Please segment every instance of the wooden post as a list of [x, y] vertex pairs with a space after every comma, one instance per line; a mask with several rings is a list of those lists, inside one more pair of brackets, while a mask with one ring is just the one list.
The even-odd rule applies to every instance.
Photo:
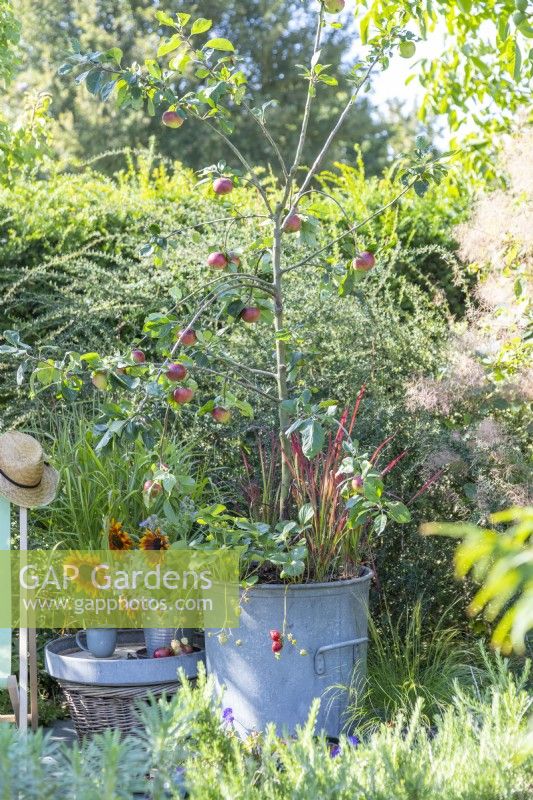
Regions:
[[14, 712], [12, 719], [18, 726], [19, 722], [19, 693], [17, 680], [15, 676], [12, 675], [7, 678], [7, 688], [11, 702]]
[[29, 658], [29, 673], [30, 695], [30, 710], [31, 728], [33, 732], [37, 731], [38, 725], [38, 683], [37, 660], [37, 637], [35, 628], [30, 628], [28, 634]]
[[[19, 644], [19, 691], [20, 695], [19, 708], [19, 726], [20, 730], [23, 734], [27, 732], [28, 724], [28, 630], [26, 622], [26, 612], [23, 603], [23, 596], [21, 592], [20, 613]], [[27, 533], [28, 529], [28, 512], [26, 508], [20, 507], [19, 513], [20, 529], [20, 552], [26, 552], [28, 548], [28, 537]]]
[[[0, 721], [14, 722], [18, 725], [19, 717], [19, 697], [17, 679], [11, 672], [11, 663], [12, 629], [0, 629], [0, 687], [7, 689], [14, 713], [0, 716]], [[8, 551], [10, 547], [11, 532], [10, 528], [11, 516], [11, 508], [7, 499], [0, 497], [0, 550]], [[10, 586], [4, 586], [7, 595], [2, 601], [7, 607], [11, 608]]]

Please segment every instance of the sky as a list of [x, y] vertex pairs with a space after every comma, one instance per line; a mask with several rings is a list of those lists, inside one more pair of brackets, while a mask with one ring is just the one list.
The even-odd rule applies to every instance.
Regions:
[[405, 81], [413, 72], [417, 72], [417, 62], [424, 58], [435, 58], [436, 54], [444, 49], [444, 36], [443, 31], [438, 29], [429, 33], [427, 40], [418, 42], [416, 55], [411, 59], [406, 59], [397, 54], [392, 58], [389, 68], [375, 77], [373, 81], [373, 94], [376, 105], [386, 100], [397, 98], [404, 100], [410, 106], [416, 105], [423, 94], [423, 90], [417, 79], [412, 80], [406, 87]]

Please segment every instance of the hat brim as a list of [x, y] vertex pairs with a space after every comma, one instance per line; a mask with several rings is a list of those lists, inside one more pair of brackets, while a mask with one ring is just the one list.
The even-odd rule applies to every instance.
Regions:
[[59, 473], [51, 466], [45, 465], [41, 482], [36, 488], [30, 489], [25, 489], [18, 487], [13, 484], [4, 476], [0, 475], [0, 495], [12, 503], [25, 508], [31, 508], [45, 506], [52, 502], [56, 495], [57, 487], [59, 479]]

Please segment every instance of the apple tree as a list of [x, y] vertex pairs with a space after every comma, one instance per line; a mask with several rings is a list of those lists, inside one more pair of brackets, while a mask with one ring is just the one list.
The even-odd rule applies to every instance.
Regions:
[[[229, 39], [218, 36], [211, 20], [182, 12], [172, 16], [157, 10], [156, 16], [166, 31], [155, 54], [143, 63], [125, 64], [118, 45], [105, 52], [81, 52], [78, 45], [59, 70], [62, 75], [72, 75], [103, 101], [113, 99], [122, 108], [133, 107], [161, 117], [161, 124], [175, 131], [177, 150], [181, 128], [194, 125], [212, 132], [220, 142], [221, 153], [198, 174], [198, 192], [209, 191], [220, 205], [220, 213], [200, 226], [217, 230], [220, 247], [205, 254], [205, 280], [186, 296], [177, 295], [173, 311], [150, 315], [129, 354], [67, 353], [58, 359], [34, 353], [11, 331], [3, 350], [22, 356], [21, 381], [27, 369], [34, 389], [50, 388], [59, 396], [75, 398], [90, 379], [98, 391], [114, 391], [114, 400], [105, 405], [107, 417], [101, 428], [101, 446], [120, 434], [135, 436], [163, 418], [163, 436], [171, 414], [199, 399], [194, 375], [207, 374], [218, 389], [198, 403], [200, 414], [210, 414], [216, 423], [227, 423], [235, 410], [251, 416], [252, 409], [245, 397], [254, 392], [277, 411], [282, 454], [281, 508], [285, 507], [290, 485], [288, 462], [289, 437], [298, 431], [305, 455], [311, 458], [319, 452], [325, 440], [325, 424], [336, 424], [334, 400], [316, 401], [309, 389], [294, 393], [290, 378], [300, 368], [286, 307], [285, 286], [294, 271], [307, 271], [319, 285], [343, 297], [363, 292], [365, 276], [379, 263], [379, 253], [373, 253], [364, 243], [365, 226], [411, 191], [423, 196], [431, 183], [440, 183], [446, 171], [442, 158], [424, 137], [418, 137], [413, 154], [400, 157], [395, 169], [397, 194], [365, 219], [353, 219], [343, 210], [343, 224], [333, 239], [325, 240], [312, 209], [313, 196], [326, 193], [315, 179], [332, 144], [375, 72], [386, 69], [394, 53], [411, 54], [417, 36], [394, 18], [384, 19], [357, 49], [350, 69], [350, 93], [310, 165], [304, 165], [302, 155], [318, 95], [338, 83], [333, 66], [321, 60], [321, 40], [328, 26], [340, 26], [344, 0], [317, 1], [313, 50], [306, 65], [294, 65], [307, 89], [296, 152], [284, 154], [268, 128], [269, 102], [256, 105], [247, 80], [246, 65]], [[271, 368], [266, 369], [234, 359], [228, 345], [233, 328], [240, 325], [265, 325], [265, 342], [273, 351]], [[236, 114], [247, 115], [265, 141], [280, 170], [277, 178], [252, 164], [232, 139]], [[179, 236], [191, 235], [198, 225], [172, 232], [154, 225], [141, 255], [163, 265], [165, 252]], [[253, 227], [255, 237], [248, 253], [234, 252], [227, 232], [235, 225]], [[238, 207], [239, 187], [252, 187], [258, 198], [260, 212]]]

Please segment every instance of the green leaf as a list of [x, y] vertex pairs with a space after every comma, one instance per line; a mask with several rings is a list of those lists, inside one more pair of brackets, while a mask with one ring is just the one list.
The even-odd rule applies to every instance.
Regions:
[[101, 357], [97, 352], [88, 352], [80, 356], [80, 360], [86, 362], [90, 365], [100, 361]]
[[518, 28], [518, 29], [522, 35], [529, 39], [533, 38], [533, 26], [529, 25], [526, 21], [526, 23], [522, 23]]
[[191, 61], [192, 57], [190, 53], [186, 51], [186, 52], [179, 53], [174, 57], [173, 57], [169, 63], [169, 68], [177, 72], [183, 72], [188, 65]]
[[307, 421], [302, 419], [297, 419], [291, 425], [285, 432], [285, 435], [288, 436], [300, 429], [306, 424], [307, 424]]
[[252, 405], [246, 401], [240, 400], [235, 400], [234, 405], [240, 412], [243, 416], [249, 419], [253, 419], [254, 414]]
[[214, 400], [210, 400], [197, 410], [197, 415], [199, 416], [203, 416], [208, 413], [209, 413], [215, 408], [215, 404]]
[[514, 38], [510, 37], [506, 41], [502, 56], [506, 69], [516, 81], [519, 78], [521, 66], [521, 52], [517, 43]]
[[114, 89], [116, 85], [116, 80], [112, 80], [104, 84], [100, 87], [99, 94], [101, 98], [104, 102], [108, 100]]
[[321, 74], [323, 75], [320, 75], [318, 80], [326, 85], [333, 86], [337, 86], [338, 84], [338, 80], [333, 76], [325, 74]]
[[24, 363], [20, 364], [17, 370], [16, 376], [16, 380], [17, 386], [21, 386], [24, 381], [25, 371], [25, 364], [29, 363], [27, 362], [22, 362]]
[[296, 412], [297, 408], [297, 403], [295, 399], [291, 399], [281, 401], [281, 406], [283, 410], [292, 415]]
[[414, 182], [414, 188], [415, 192], [419, 197], [423, 197], [427, 192], [429, 187], [429, 183], [424, 180], [418, 180]]
[[312, 505], [308, 503], [304, 505], [299, 509], [298, 514], [298, 520], [301, 526], [305, 525], [313, 518], [314, 514], [314, 509]]
[[363, 488], [364, 496], [369, 500], [375, 502], [379, 502], [383, 492], [383, 482], [379, 476], [375, 475], [369, 475], [364, 479]]
[[128, 421], [126, 420], [113, 420], [110, 424], [106, 431], [100, 440], [97, 444], [95, 448], [96, 452], [102, 450], [111, 440], [115, 436], [120, 434], [126, 425]]
[[160, 57], [166, 55], [171, 52], [175, 50], [182, 44], [183, 40], [181, 34], [177, 33], [172, 36], [170, 40], [162, 43], [159, 47], [157, 52], [157, 56]]
[[89, 72], [86, 79], [85, 83], [88, 90], [91, 94], [97, 94], [100, 87], [101, 79], [103, 74], [101, 70], [95, 69]]
[[305, 568], [305, 564], [303, 561], [295, 559], [285, 563], [284, 567], [280, 574], [282, 578], [289, 577], [298, 577], [304, 573]]
[[513, 78], [517, 83], [520, 79], [521, 68], [522, 62], [522, 57], [520, 49], [518, 44], [515, 40], [515, 57], [514, 61]]
[[387, 524], [387, 518], [386, 514], [381, 513], [374, 521], [373, 525], [373, 529], [376, 534], [381, 534], [384, 530]]
[[20, 332], [16, 330], [4, 330], [2, 335], [8, 343], [17, 349], [31, 350], [30, 346], [21, 341], [20, 336]]
[[411, 519], [411, 514], [408, 508], [404, 504], [399, 501], [392, 501], [387, 503], [387, 508], [389, 516], [396, 522], [401, 524], [409, 522]]
[[61, 376], [61, 371], [54, 366], [53, 363], [41, 363], [34, 371], [33, 376], [40, 384], [46, 387], [60, 380]]
[[204, 18], [198, 18], [192, 25], [191, 33], [194, 35], [203, 33], [209, 30], [212, 26], [212, 20]]
[[145, 66], [148, 72], [151, 76], [157, 80], [161, 78], [162, 74], [161, 69], [158, 63], [155, 59], [147, 59], [145, 62]]
[[361, 44], [366, 45], [368, 41], [368, 32], [369, 26], [371, 19], [371, 13], [367, 13], [361, 20], [360, 25], [360, 32]]
[[223, 38], [215, 38], [210, 40], [204, 45], [204, 49], [211, 49], [223, 51], [234, 52], [234, 47], [232, 43], [227, 39]]
[[324, 444], [325, 438], [324, 430], [320, 424], [320, 423], [315, 420], [311, 420], [306, 422], [305, 426], [302, 428], [301, 433], [302, 448], [305, 456], [310, 459], [314, 458], [321, 450]]
[[506, 41], [509, 34], [510, 27], [509, 26], [509, 18], [505, 13], [501, 13], [498, 17], [497, 29], [499, 38], [502, 42]]
[[472, 6], [472, 0], [457, 0], [457, 4], [460, 9], [465, 13], [468, 14], [471, 12]]
[[169, 15], [163, 11], [156, 11], [155, 15], [157, 20], [163, 25], [170, 27], [176, 27], [176, 21]]
[[123, 51], [118, 47], [114, 47], [106, 52], [106, 58], [115, 62], [120, 66], [123, 55]]

